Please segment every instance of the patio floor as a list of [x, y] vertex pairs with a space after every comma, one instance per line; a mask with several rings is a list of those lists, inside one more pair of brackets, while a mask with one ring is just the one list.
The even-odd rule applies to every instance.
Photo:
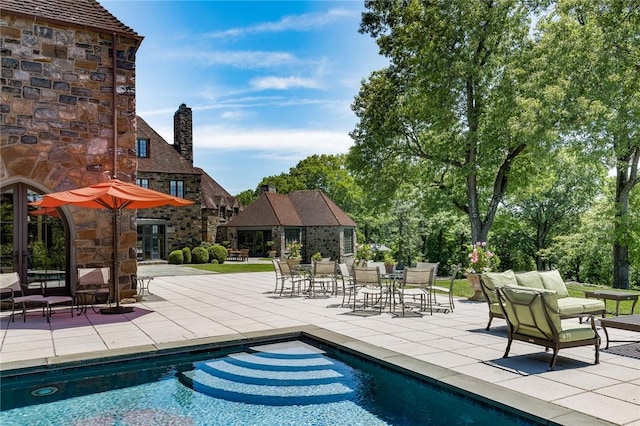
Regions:
[[[514, 341], [508, 360], [502, 358], [506, 343], [506, 328], [502, 320], [496, 318], [490, 332], [484, 330], [488, 316], [486, 303], [457, 300], [454, 313], [436, 313], [422, 317], [393, 317], [388, 313], [372, 316], [351, 315], [348, 309], [339, 307], [341, 297], [311, 299], [278, 297], [272, 294], [275, 281], [275, 273], [209, 274], [158, 276], [160, 270], [152, 266], [139, 268], [139, 275], [157, 275], [150, 285], [153, 295], [136, 304], [133, 313], [122, 315], [103, 315], [90, 313], [71, 318], [67, 310], [56, 312], [49, 323], [37, 314], [30, 314], [24, 323], [19, 315], [12, 324], [4, 312], [0, 320], [0, 357], [2, 370], [54, 362], [60, 359], [78, 359], [104, 356], [106, 351], [113, 353], [151, 350], [162, 345], [185, 344], [205, 338], [236, 339], [249, 334], [273, 332], [285, 328], [308, 328], [329, 333], [354, 347], [360, 344], [379, 349], [382, 357], [397, 356], [406, 363], [420, 363], [449, 372], [447, 380], [460, 383], [477, 393], [483, 393], [485, 388], [507, 400], [545, 408], [547, 418], [562, 424], [601, 424], [640, 425], [640, 359], [603, 351], [604, 341], [601, 347], [600, 364], [594, 365], [593, 347], [585, 347], [561, 350], [555, 371], [547, 371], [550, 355], [540, 347]], [[638, 339], [630, 331], [610, 330], [611, 339]], [[613, 348], [625, 343], [611, 343]]]

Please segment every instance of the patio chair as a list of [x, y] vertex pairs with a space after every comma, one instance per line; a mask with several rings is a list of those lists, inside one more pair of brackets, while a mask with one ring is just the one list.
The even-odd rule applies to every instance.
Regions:
[[337, 261], [317, 261], [314, 262], [309, 284], [307, 297], [316, 297], [316, 288], [322, 291], [323, 295], [326, 296], [328, 286], [330, 294], [336, 293], [337, 284], [336, 275], [337, 265]]
[[239, 255], [239, 260], [242, 261], [248, 261], [249, 257], [249, 249], [241, 249]]
[[345, 305], [345, 299], [348, 294], [347, 305], [348, 306], [355, 294], [356, 288], [353, 277], [350, 273], [349, 268], [346, 263], [339, 263], [338, 266], [340, 271], [342, 282], [342, 288], [343, 296], [341, 306], [344, 307]]
[[[11, 297], [6, 300], [11, 300], [12, 308], [11, 318], [13, 323], [15, 319], [15, 309], [16, 305], [21, 305], [22, 309], [23, 321], [26, 321], [26, 315], [27, 305], [30, 304], [43, 309], [43, 317], [44, 315], [49, 323], [52, 312], [54, 306], [67, 304], [71, 304], [71, 315], [73, 318], [73, 298], [70, 296], [47, 296], [46, 289], [42, 282], [39, 285], [41, 294], [28, 294], [29, 290], [28, 285], [22, 284], [17, 271], [9, 274], [2, 274], [2, 282], [0, 285], [3, 289], [8, 289], [11, 293]], [[20, 296], [15, 296], [16, 293], [20, 293]]]
[[86, 314], [87, 306], [91, 305], [92, 311], [97, 312], [95, 305], [99, 303], [111, 303], [110, 290], [110, 268], [106, 267], [100, 268], [78, 268], [77, 273], [77, 281], [75, 295], [76, 304], [78, 311]]
[[[290, 289], [291, 291], [290, 297], [293, 297], [293, 295], [302, 291], [303, 285], [305, 289], [308, 282], [308, 276], [300, 274], [293, 269], [289, 263], [285, 260], [281, 260], [276, 263], [280, 269], [281, 282], [279, 295], [280, 294], [281, 297], [285, 290]], [[287, 282], [290, 285], [287, 288]]]
[[454, 267], [450, 278], [448, 287], [438, 286], [434, 285], [435, 279], [435, 271], [434, 273], [431, 288], [430, 286], [433, 302], [433, 304], [438, 305], [436, 297], [438, 293], [447, 295], [448, 299], [449, 311], [452, 313], [455, 307], [453, 296], [453, 288], [455, 280], [458, 274], [461, 269], [461, 265], [459, 264]]
[[366, 267], [369, 268], [376, 268], [378, 269], [380, 274], [382, 275], [386, 274], [386, 267], [384, 263], [385, 262], [379, 262], [367, 261]]
[[496, 293], [507, 324], [508, 342], [503, 358], [507, 358], [513, 340], [518, 340], [542, 346], [553, 349], [553, 355], [549, 367], [550, 371], [554, 368], [559, 350], [565, 348], [594, 345], [595, 351], [595, 364], [599, 364], [599, 348], [601, 340], [597, 332], [593, 315], [589, 316], [591, 324], [579, 323], [574, 320], [562, 320], [559, 313], [557, 293], [555, 291], [525, 287], [504, 286], [496, 289]]
[[433, 274], [433, 279], [434, 281], [436, 276], [437, 277], [439, 266], [439, 262], [432, 263], [430, 262], [417, 262], [415, 269], [424, 269], [429, 270], [433, 269], [434, 273]]
[[383, 286], [381, 278], [381, 273], [378, 267], [354, 267], [353, 270], [354, 284], [356, 287], [354, 298], [353, 311], [356, 311], [357, 296], [362, 294], [362, 306], [365, 311], [368, 305], [375, 306], [376, 302], [379, 306], [379, 312], [381, 315], [384, 302], [382, 301], [388, 294], [386, 286]]
[[410, 297], [414, 300], [419, 299], [418, 308], [418, 312], [426, 311], [428, 305], [431, 315], [433, 312], [431, 298], [431, 284], [433, 279], [434, 269], [428, 269], [408, 268], [404, 268], [402, 281], [400, 284], [400, 297], [402, 308], [402, 315], [405, 316], [405, 308], [407, 305], [407, 298]]
[[278, 289], [280, 285], [282, 280], [282, 276], [279, 265], [278, 264], [278, 260], [276, 259], [271, 259], [272, 263], [274, 267], [276, 279], [275, 283], [275, 287], [273, 293], [276, 294], [278, 293]]
[[9, 302], [11, 305], [11, 321], [15, 322], [15, 310], [18, 306], [22, 308], [23, 321], [26, 321], [26, 314], [27, 304], [35, 305], [43, 309], [43, 316], [45, 315], [45, 311], [47, 304], [42, 294], [28, 294], [28, 286], [21, 283], [20, 275], [16, 272], [0, 274], [0, 282], [1, 302]]

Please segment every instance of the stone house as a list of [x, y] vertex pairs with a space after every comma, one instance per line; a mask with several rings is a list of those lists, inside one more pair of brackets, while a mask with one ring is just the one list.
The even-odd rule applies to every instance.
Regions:
[[137, 273], [137, 259], [164, 258], [172, 249], [214, 240], [218, 224], [224, 223], [240, 211], [240, 205], [201, 169], [193, 167], [191, 110], [182, 104], [175, 115], [175, 144], [170, 146], [136, 114], [136, 53], [144, 38], [121, 22], [95, 0], [2, 0], [0, 22], [1, 71], [0, 112], [0, 265], [2, 272], [17, 271], [26, 282], [39, 270], [56, 279], [48, 280], [50, 294], [69, 294], [75, 284], [75, 269], [81, 267], [112, 267], [114, 258], [112, 216], [109, 211], [66, 206], [47, 216], [35, 216], [33, 207], [27, 204], [43, 194], [83, 187], [115, 178], [193, 200], [194, 206], [122, 211], [117, 232], [119, 236], [117, 282], [123, 287], [131, 285], [131, 277]]
[[304, 262], [309, 262], [313, 254], [319, 252], [325, 257], [341, 261], [355, 254], [356, 239], [355, 234], [356, 223], [321, 190], [310, 190], [294, 191], [286, 195], [275, 193], [273, 187], [265, 188], [260, 197], [242, 211], [226, 225], [228, 238], [234, 248], [248, 248], [251, 256], [265, 256], [270, 248], [268, 242], [273, 241], [273, 248], [279, 257], [286, 255], [288, 245], [295, 240], [302, 244], [302, 257]]
[[137, 224], [138, 234], [136, 251], [139, 260], [154, 259], [166, 259], [170, 251], [188, 246], [192, 248], [199, 245], [202, 241], [212, 243], [217, 241], [216, 236], [219, 226], [239, 213], [240, 207], [235, 197], [232, 196], [203, 170], [193, 166], [193, 146], [192, 113], [191, 109], [182, 103], [174, 115], [174, 145], [169, 144], [140, 117], [137, 117], [137, 129], [136, 150], [138, 158], [137, 185], [196, 201], [194, 205], [186, 207], [163, 207], [138, 211]]
[[[42, 194], [87, 186], [115, 177], [124, 181], [134, 181], [136, 172], [135, 75], [136, 53], [144, 38], [125, 25], [94, 0], [2, 0], [0, 22], [1, 72], [0, 115], [0, 195], [2, 202], [0, 221], [0, 263], [3, 271], [15, 270], [26, 280], [28, 269], [34, 266], [51, 269], [52, 265], [35, 263], [55, 259], [55, 266], [65, 277], [51, 293], [69, 294], [72, 283], [70, 271], [78, 267], [107, 267], [112, 265], [113, 257], [111, 215], [108, 211], [69, 207], [60, 208], [50, 219], [35, 218], [29, 214], [33, 208], [27, 204]], [[135, 212], [124, 211], [120, 221], [120, 244], [117, 250], [119, 269], [116, 273], [118, 284], [129, 284], [131, 275], [137, 273]], [[39, 254], [35, 247], [57, 248], [56, 256]]]

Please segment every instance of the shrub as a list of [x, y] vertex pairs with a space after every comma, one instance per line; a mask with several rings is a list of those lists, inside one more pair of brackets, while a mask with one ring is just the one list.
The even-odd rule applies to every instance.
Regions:
[[192, 251], [192, 262], [196, 264], [201, 264], [208, 263], [209, 259], [209, 253], [207, 249], [203, 247], [195, 247]]
[[182, 250], [174, 250], [169, 254], [168, 263], [171, 264], [182, 264], [184, 259]]
[[218, 264], [222, 264], [226, 261], [227, 257], [227, 252], [226, 248], [219, 244], [215, 244], [208, 247], [209, 255], [211, 262], [217, 261]]
[[184, 261], [185, 264], [190, 264], [192, 261], [192, 256], [190, 247], [187, 246], [182, 249], [183, 253]]

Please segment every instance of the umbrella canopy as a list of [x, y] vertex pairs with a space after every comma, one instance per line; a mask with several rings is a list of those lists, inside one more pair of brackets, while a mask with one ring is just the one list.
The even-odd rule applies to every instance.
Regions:
[[100, 310], [103, 313], [118, 313], [131, 312], [131, 308], [124, 309], [120, 307], [118, 268], [118, 219], [119, 214], [122, 209], [140, 209], [158, 207], [166, 205], [183, 206], [194, 204], [192, 201], [138, 186], [134, 184], [115, 179], [78, 189], [47, 194], [40, 200], [29, 204], [31, 205], [46, 208], [59, 207], [65, 205], [71, 205], [97, 209], [110, 209], [113, 214], [113, 273], [116, 308]]
[[108, 181], [77, 189], [43, 195], [42, 200], [30, 204], [35, 206], [46, 207], [57, 207], [65, 205], [74, 205], [83, 207], [101, 209], [105, 208], [119, 210], [124, 209], [140, 209], [157, 207], [165, 205], [181, 206], [192, 205], [192, 201], [138, 186], [134, 184], [115, 179]]
[[47, 208], [41, 208], [29, 211], [28, 214], [32, 216], [43, 216], [60, 217], [60, 215], [57, 209], [55, 208], [45, 207]]

